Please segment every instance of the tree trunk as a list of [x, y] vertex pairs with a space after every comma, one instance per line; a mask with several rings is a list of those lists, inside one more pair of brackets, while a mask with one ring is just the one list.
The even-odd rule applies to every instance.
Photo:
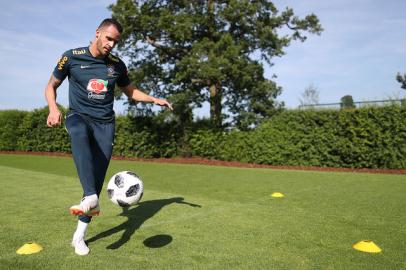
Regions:
[[[213, 127], [217, 128], [221, 128], [222, 124], [221, 114], [222, 106], [221, 102], [222, 98], [221, 93], [221, 85], [212, 81], [209, 81], [210, 101], [210, 116]], [[208, 26], [208, 30], [207, 28], [209, 38], [213, 40], [212, 34], [215, 30], [214, 7], [214, 0], [207, 0], [208, 16], [209, 21]]]
[[222, 109], [221, 98], [222, 100], [221, 93], [221, 86], [219, 85], [213, 84], [209, 86], [210, 92], [210, 116], [212, 123], [215, 128], [220, 128], [222, 125], [221, 113]]

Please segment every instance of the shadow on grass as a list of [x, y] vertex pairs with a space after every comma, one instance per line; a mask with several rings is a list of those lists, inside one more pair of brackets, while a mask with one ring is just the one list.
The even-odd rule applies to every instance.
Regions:
[[[134, 232], [141, 227], [144, 222], [151, 218], [156, 214], [164, 207], [173, 203], [184, 204], [194, 207], [201, 207], [200, 205], [189, 203], [184, 201], [184, 198], [180, 197], [176, 197], [168, 199], [153, 200], [140, 202], [137, 207], [131, 208], [123, 208], [123, 212], [119, 216], [124, 216], [129, 219], [123, 223], [119, 225], [96, 235], [86, 241], [88, 243], [90, 243], [98, 240], [112, 235], [121, 231], [123, 231], [121, 238], [117, 241], [107, 246], [107, 249], [117, 249], [129, 241]], [[158, 246], [164, 243], [168, 244], [172, 241], [172, 237], [170, 236], [168, 237], [155, 239], [155, 241], [158, 241]]]
[[170, 235], [160, 234], [161, 235], [156, 235], [148, 238], [144, 240], [143, 244], [148, 247], [151, 248], [159, 248], [167, 245], [172, 241], [172, 237]]

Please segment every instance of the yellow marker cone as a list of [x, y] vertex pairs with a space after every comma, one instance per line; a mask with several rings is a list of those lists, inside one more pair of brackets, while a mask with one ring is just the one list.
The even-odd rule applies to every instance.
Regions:
[[353, 245], [353, 248], [360, 251], [364, 252], [375, 253], [379, 253], [382, 251], [373, 241], [369, 240], [363, 240]]
[[16, 253], [21, 255], [22, 254], [31, 254], [39, 252], [43, 250], [43, 247], [38, 244], [30, 242], [25, 244], [16, 251]]
[[275, 192], [274, 194], [273, 192], [271, 196], [277, 198], [285, 197], [283, 196], [285, 195], [279, 192]]

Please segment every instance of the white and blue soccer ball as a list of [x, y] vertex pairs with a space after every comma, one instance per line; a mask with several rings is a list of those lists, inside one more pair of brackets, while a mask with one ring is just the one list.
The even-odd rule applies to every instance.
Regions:
[[107, 188], [108, 197], [113, 203], [118, 205], [122, 207], [128, 207], [136, 204], [141, 200], [143, 193], [144, 186], [142, 181], [140, 177], [136, 173], [129, 171], [123, 171], [119, 172], [112, 176], [108, 183]]

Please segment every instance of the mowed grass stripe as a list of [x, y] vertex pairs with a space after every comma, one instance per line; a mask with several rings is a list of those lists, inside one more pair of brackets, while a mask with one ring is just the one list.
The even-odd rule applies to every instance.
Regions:
[[[0, 206], [0, 210], [5, 214], [0, 223], [6, 234], [1, 234], [0, 265], [13, 269], [69, 269], [76, 267], [107, 269], [111, 267], [161, 269], [219, 269], [223, 268], [242, 269], [252, 268], [257, 269], [346, 269], [358, 267], [378, 269], [398, 269], [404, 267], [405, 250], [405, 204], [403, 197], [406, 186], [404, 177], [397, 175], [381, 175], [236, 168], [120, 161], [112, 161], [107, 177], [120, 170], [132, 170], [140, 174], [145, 183], [145, 194], [141, 203], [125, 213], [118, 207], [109, 202], [104, 190], [101, 198], [102, 216], [95, 218], [89, 231], [91, 255], [85, 258], [77, 258], [69, 246], [70, 238], [75, 226], [75, 219], [67, 214], [67, 208], [78, 201], [81, 190], [72, 160], [68, 158], [8, 155], [0, 155], [0, 176], [2, 187], [0, 195], [8, 201]], [[380, 254], [366, 254], [351, 249], [352, 244], [362, 239], [373, 239], [384, 251]], [[36, 255], [22, 256], [15, 254], [15, 250], [24, 243], [33, 240], [37, 241], [44, 245], [44, 251]], [[172, 241], [159, 248], [147, 247], [143, 242], [151, 236], [169, 235]], [[284, 193], [286, 198], [276, 199], [269, 196], [276, 191]], [[202, 206], [196, 208], [183, 202]]]

